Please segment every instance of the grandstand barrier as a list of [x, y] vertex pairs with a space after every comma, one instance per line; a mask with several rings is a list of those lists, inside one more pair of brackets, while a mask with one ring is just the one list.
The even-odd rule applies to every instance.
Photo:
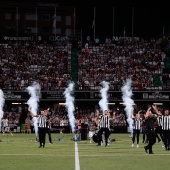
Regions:
[[[164, 91], [157, 89], [158, 90], [150, 91], [133, 91], [133, 99], [137, 101], [143, 101], [156, 100], [160, 100], [169, 101], [170, 96], [169, 91]], [[75, 100], [81, 101], [90, 100], [88, 101], [96, 100], [100, 100], [101, 98], [100, 92], [98, 91], [75, 91], [74, 94], [76, 96]], [[16, 102], [17, 100], [22, 101], [27, 101], [29, 98], [30, 97], [28, 93], [27, 92], [17, 91], [9, 91], [3, 90], [5, 99], [5, 100], [9, 101], [8, 100], [12, 101], [12, 100]], [[64, 95], [61, 95], [64, 91], [41, 91], [41, 95], [40, 100], [44, 101], [59, 100], [65, 100]], [[123, 101], [121, 100], [122, 96], [122, 93], [119, 91], [108, 91], [108, 96], [110, 101]]]
[[88, 138], [88, 128], [81, 128], [80, 132], [81, 134], [81, 140], [87, 140]]
[[113, 131], [110, 133], [127, 133], [128, 132], [127, 128], [129, 127], [125, 126], [115, 126]]
[[9, 131], [10, 130], [15, 133], [19, 132], [20, 134], [20, 126], [9, 126], [8, 129], [8, 133]]

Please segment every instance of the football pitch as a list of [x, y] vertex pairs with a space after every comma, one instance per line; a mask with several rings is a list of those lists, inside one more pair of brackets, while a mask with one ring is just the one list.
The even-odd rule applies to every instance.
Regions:
[[153, 170], [170, 170], [170, 151], [166, 151], [162, 146], [162, 143], [157, 143], [153, 146], [153, 150], [154, 154], [151, 155], [145, 152], [144, 147], [146, 144], [142, 144], [142, 133], [140, 136], [139, 148], [135, 146], [131, 147], [132, 143], [128, 133], [122, 134], [112, 133], [110, 137], [111, 141], [107, 147], [103, 146], [96, 146], [96, 143], [90, 143], [90, 139], [86, 140], [74, 141], [74, 134], [66, 134], [52, 133], [53, 145], [49, 144], [48, 135], [46, 135], [46, 146], [43, 148], [38, 148], [40, 142], [36, 142], [36, 138], [35, 134], [21, 134], [17, 133], [12, 136], [9, 134], [3, 135], [1, 132], [0, 137], [0, 170], [6, 170], [4, 169], [13, 170], [51, 170], [55, 169], [62, 170]]

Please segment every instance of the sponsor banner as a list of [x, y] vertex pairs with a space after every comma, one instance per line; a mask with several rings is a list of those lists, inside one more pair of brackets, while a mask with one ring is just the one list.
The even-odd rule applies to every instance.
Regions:
[[140, 38], [138, 37], [125, 37], [117, 36], [113, 36], [112, 40], [115, 41], [125, 40], [128, 41], [140, 41]]
[[51, 91], [47, 92], [41, 92], [42, 94], [42, 99], [55, 99], [53, 100], [58, 99], [63, 99], [64, 98], [63, 93], [64, 92], [56, 91]]
[[56, 41], [63, 42], [67, 42], [68, 38], [67, 36], [62, 36], [64, 37], [58, 36], [50, 36], [49, 39], [51, 41]]
[[[132, 98], [133, 100], [144, 101], [157, 100], [159, 101], [163, 100], [165, 101], [170, 99], [170, 92], [166, 91], [148, 91], [138, 92], [134, 91], [133, 94]], [[100, 92], [96, 91], [75, 91], [74, 94], [75, 99], [78, 100], [85, 100], [83, 99], [90, 100], [99, 100], [101, 99], [101, 95]], [[22, 99], [28, 100], [30, 96], [28, 93], [29, 92], [15, 91], [10, 91], [4, 90], [4, 96], [6, 100], [17, 99], [19, 99], [24, 100]], [[40, 94], [39, 98], [45, 100], [60, 99], [64, 99], [64, 94], [63, 96], [64, 91], [42, 91]], [[109, 91], [108, 93], [108, 97], [109, 101], [118, 101], [122, 100], [122, 93], [119, 91]]]
[[34, 37], [32, 36], [20, 36], [16, 37], [8, 36], [4, 36], [4, 40], [9, 41], [19, 41], [17, 40], [22, 41], [33, 41], [34, 39]]

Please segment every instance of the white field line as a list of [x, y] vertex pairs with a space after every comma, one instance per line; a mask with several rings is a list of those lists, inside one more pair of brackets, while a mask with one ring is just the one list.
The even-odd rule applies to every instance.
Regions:
[[[45, 157], [43, 156], [49, 157], [47, 156], [60, 157], [68, 157], [68, 156], [72, 157], [76, 157], [76, 159], [78, 159], [78, 160], [75, 160], [77, 164], [78, 163], [79, 165], [79, 156], [80, 157], [106, 157], [121, 156], [119, 157], [124, 156], [135, 156], [133, 157], [140, 156], [146, 156], [150, 154], [144, 153], [140, 154], [142, 153], [136, 154], [138, 153], [132, 154], [134, 153], [130, 154], [126, 154], [112, 153], [113, 154], [105, 155], [99, 155], [95, 154], [97, 155], [92, 154], [86, 155], [88, 154], [84, 155], [78, 155], [78, 157], [75, 156], [77, 155], [64, 155], [58, 154], [60, 155], [54, 154], [0, 154], [0, 156], [41, 156]], [[152, 155], [149, 156], [170, 156], [170, 152], [169, 154], [162, 154], [156, 153]]]
[[76, 141], [75, 144], [75, 170], [80, 170], [79, 157], [78, 149], [78, 145]]

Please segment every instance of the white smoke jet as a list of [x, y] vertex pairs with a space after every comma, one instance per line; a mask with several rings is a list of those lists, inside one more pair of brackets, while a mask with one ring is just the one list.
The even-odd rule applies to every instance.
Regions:
[[122, 95], [122, 99], [124, 103], [123, 104], [125, 107], [125, 109], [124, 109], [126, 113], [127, 121], [129, 125], [129, 129], [132, 135], [133, 131], [133, 121], [130, 117], [131, 113], [132, 115], [134, 110], [133, 105], [135, 105], [133, 100], [131, 98], [133, 94], [131, 89], [132, 81], [130, 78], [126, 80], [125, 84], [121, 87]]
[[108, 110], [108, 97], [107, 92], [109, 88], [109, 83], [105, 81], [102, 81], [101, 83], [103, 87], [100, 91], [102, 99], [99, 101], [99, 105], [103, 113], [104, 113], [105, 110]]
[[3, 109], [5, 101], [4, 94], [2, 90], [0, 88], [0, 133], [1, 131], [1, 122], [4, 114]]
[[[40, 93], [40, 87], [39, 83], [35, 82], [32, 82], [34, 83], [30, 86], [26, 88], [26, 89], [30, 95], [30, 97], [28, 101], [27, 102], [28, 105], [32, 112], [37, 115], [38, 109], [38, 105]], [[38, 134], [38, 130], [37, 121], [37, 117], [33, 117], [34, 126], [36, 137]]]
[[68, 87], [65, 89], [64, 94], [66, 101], [66, 106], [68, 114], [70, 124], [72, 131], [73, 134], [75, 131], [75, 120], [74, 113], [75, 109], [74, 104], [74, 98], [71, 94], [73, 93], [74, 87], [74, 83], [72, 83], [74, 82], [70, 83]]

